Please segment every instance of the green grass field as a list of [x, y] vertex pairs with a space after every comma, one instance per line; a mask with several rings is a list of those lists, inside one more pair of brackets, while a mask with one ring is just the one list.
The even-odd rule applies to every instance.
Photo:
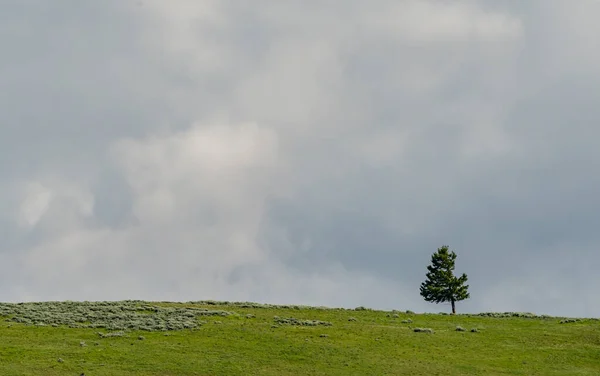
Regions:
[[[418, 314], [357, 309], [340, 309], [213, 302], [177, 303], [128, 301], [111, 303], [79, 303], [73, 302], [9, 304], [0, 304], [0, 375], [129, 375], [596, 375], [600, 375], [600, 320], [590, 319], [568, 322], [561, 318], [520, 314], [497, 314], [492, 317], [473, 315]], [[415, 328], [430, 328], [433, 332], [415, 332]], [[456, 331], [459, 325], [466, 331]]]

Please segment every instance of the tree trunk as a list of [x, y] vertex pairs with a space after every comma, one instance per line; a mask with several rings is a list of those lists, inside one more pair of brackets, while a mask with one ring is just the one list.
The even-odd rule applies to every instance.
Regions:
[[455, 304], [455, 300], [453, 299], [451, 300], [452, 310], [452, 314], [456, 314]]

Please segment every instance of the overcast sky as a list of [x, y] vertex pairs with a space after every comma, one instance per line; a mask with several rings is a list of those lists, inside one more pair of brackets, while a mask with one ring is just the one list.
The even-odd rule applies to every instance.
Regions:
[[3, 0], [0, 9], [0, 301], [153, 299], [157, 300], [234, 300], [440, 312], [451, 308], [424, 302], [418, 292], [432, 253], [446, 243], [458, 254], [456, 272], [469, 275], [471, 299], [458, 304], [458, 312], [519, 311], [572, 316], [600, 316], [600, 189], [600, 22], [600, 0], [521, 1], [335, 0], [314, 1], [154, 0]]

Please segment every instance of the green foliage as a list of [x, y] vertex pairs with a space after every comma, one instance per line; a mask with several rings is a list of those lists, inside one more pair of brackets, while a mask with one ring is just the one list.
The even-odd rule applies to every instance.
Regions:
[[426, 301], [436, 303], [447, 302], [451, 302], [453, 313], [455, 313], [455, 302], [467, 299], [469, 298], [468, 287], [465, 283], [467, 282], [467, 275], [463, 273], [460, 277], [456, 277], [453, 272], [455, 268], [456, 252], [449, 252], [449, 246], [442, 246], [431, 256], [431, 264], [427, 268], [426, 280], [420, 285], [420, 293]]

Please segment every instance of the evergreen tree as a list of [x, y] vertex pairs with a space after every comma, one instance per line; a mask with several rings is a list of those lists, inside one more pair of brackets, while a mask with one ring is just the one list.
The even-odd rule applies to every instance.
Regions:
[[467, 290], [469, 286], [465, 284], [467, 280], [467, 275], [463, 273], [461, 277], [455, 277], [453, 273], [455, 266], [456, 255], [454, 251], [448, 252], [449, 246], [442, 246], [431, 256], [431, 264], [427, 268], [426, 281], [421, 284], [420, 289], [420, 293], [426, 301], [435, 303], [446, 302], [451, 302], [452, 308], [452, 313], [456, 314], [455, 302], [468, 299], [470, 295]]

